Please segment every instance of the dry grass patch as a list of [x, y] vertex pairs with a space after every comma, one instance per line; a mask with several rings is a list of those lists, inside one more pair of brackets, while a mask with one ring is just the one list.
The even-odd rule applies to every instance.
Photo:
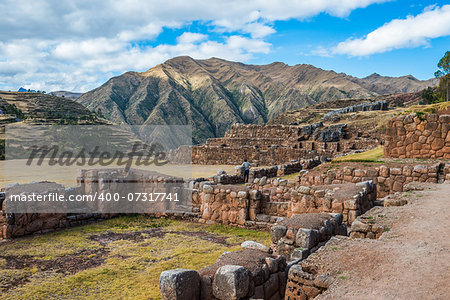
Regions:
[[148, 218], [141, 216], [127, 216], [95, 224], [44, 235], [26, 237], [0, 244], [0, 299], [91, 299], [106, 298], [159, 299], [159, 275], [164, 270], [176, 268], [200, 269], [215, 262], [224, 251], [234, 251], [240, 249], [239, 244], [246, 240], [254, 240], [269, 245], [269, 233], [220, 225], [207, 225], [171, 220]]

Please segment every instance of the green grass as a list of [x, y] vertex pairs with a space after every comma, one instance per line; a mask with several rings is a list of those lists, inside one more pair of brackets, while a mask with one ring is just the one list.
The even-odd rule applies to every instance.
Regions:
[[345, 162], [379, 162], [383, 161], [381, 159], [383, 155], [383, 147], [381, 146], [364, 152], [351, 154], [341, 157], [336, 158], [332, 160], [332, 163]]
[[[95, 224], [43, 235], [26, 237], [8, 242], [0, 245], [0, 299], [151, 299], [159, 299], [159, 276], [162, 271], [175, 268], [200, 269], [213, 263], [225, 251], [234, 251], [240, 249], [239, 244], [247, 239], [270, 245], [269, 233], [221, 225], [205, 225], [179, 221], [149, 218], [142, 216], [126, 216]], [[40, 271], [37, 267], [8, 269], [4, 257], [9, 256], [29, 256], [37, 261], [47, 261], [65, 256], [81, 256], [78, 252], [91, 249], [102, 249], [108, 251], [102, 264], [96, 267], [86, 269], [69, 276], [50, 271]], [[99, 235], [107, 232], [126, 233], [159, 227], [166, 232], [163, 237], [144, 233], [141, 239], [116, 240], [103, 245], [89, 238], [93, 235]], [[199, 233], [206, 234], [226, 240], [229, 245], [199, 237]], [[2, 287], [14, 281], [23, 282], [2, 294]], [[27, 282], [23, 283], [24, 278]]]

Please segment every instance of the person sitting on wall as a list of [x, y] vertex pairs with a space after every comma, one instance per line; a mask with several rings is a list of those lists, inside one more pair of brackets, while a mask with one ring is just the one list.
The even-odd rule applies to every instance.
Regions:
[[244, 161], [241, 167], [242, 167], [242, 168], [244, 175], [244, 182], [247, 183], [249, 178], [249, 171], [251, 167], [251, 165], [246, 158], [245, 160], [244, 158]]

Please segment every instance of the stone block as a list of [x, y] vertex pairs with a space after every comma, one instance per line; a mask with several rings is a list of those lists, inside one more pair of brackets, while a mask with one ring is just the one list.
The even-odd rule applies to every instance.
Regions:
[[160, 276], [160, 290], [162, 299], [173, 300], [192, 300], [199, 299], [200, 295], [200, 277], [197, 271], [193, 270], [181, 269], [175, 269], [173, 270], [163, 271]]
[[275, 273], [278, 272], [278, 260], [270, 257], [266, 257], [265, 260], [266, 263], [271, 273]]
[[276, 272], [275, 274], [271, 274], [268, 280], [263, 284], [264, 290], [265, 299], [269, 299], [275, 294], [278, 292], [279, 284], [278, 275]]
[[360, 220], [357, 219], [352, 223], [351, 228], [351, 232], [363, 232], [365, 233], [370, 231], [371, 230], [371, 226], [360, 221]]
[[271, 235], [270, 233], [271, 240], [273, 243], [277, 243], [281, 238], [285, 236], [287, 229], [285, 226], [279, 225], [275, 225], [271, 227]]
[[295, 248], [291, 256], [291, 259], [294, 260], [300, 259], [301, 260], [305, 259], [309, 256], [310, 252], [309, 249], [303, 248]]
[[311, 229], [306, 229], [302, 228], [298, 230], [296, 237], [296, 244], [298, 247], [310, 249], [317, 245], [317, 244], [319, 240], [319, 234], [317, 230]]
[[216, 271], [213, 282], [213, 294], [217, 299], [224, 300], [237, 300], [243, 298], [248, 294], [250, 282], [250, 271], [245, 268], [241, 266], [231, 265], [226, 265], [221, 267]]
[[251, 249], [258, 250], [264, 252], [269, 253], [269, 248], [266, 246], [262, 244], [252, 241], [243, 241], [245, 242], [241, 243], [241, 247], [244, 249]]

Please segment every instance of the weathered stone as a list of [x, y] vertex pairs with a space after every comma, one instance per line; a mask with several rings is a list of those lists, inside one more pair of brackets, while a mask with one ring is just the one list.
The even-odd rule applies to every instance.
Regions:
[[160, 288], [162, 299], [173, 300], [190, 300], [199, 299], [200, 295], [200, 278], [198, 272], [193, 270], [179, 269], [175, 269], [173, 270], [163, 271], [160, 276]]
[[362, 232], [369, 232], [371, 228], [370, 225], [366, 224], [362, 222], [357, 219], [352, 223], [351, 228], [351, 232], [355, 231]]
[[200, 289], [201, 287], [200, 298], [202, 300], [212, 300], [213, 298], [212, 281], [211, 276], [202, 276], [200, 280]]
[[296, 244], [298, 247], [310, 249], [314, 247], [318, 242], [319, 236], [319, 234], [317, 230], [300, 228], [298, 231], [296, 237]]
[[310, 253], [309, 249], [303, 248], [295, 248], [291, 256], [291, 259], [295, 260], [296, 259], [302, 259], [300, 260], [306, 259], [309, 255]]
[[241, 266], [230, 265], [226, 265], [221, 267], [216, 271], [213, 282], [213, 296], [221, 300], [237, 300], [242, 298], [246, 296], [248, 292], [250, 283], [250, 271]]
[[278, 278], [278, 274], [276, 272], [275, 274], [271, 274], [268, 280], [264, 283], [263, 288], [264, 286], [264, 292], [265, 298], [263, 299], [270, 299], [274, 294], [278, 292], [279, 284]]
[[277, 243], [281, 238], [285, 236], [287, 229], [285, 226], [277, 225], [271, 227], [271, 239], [273, 243]]
[[278, 260], [270, 257], [266, 257], [265, 261], [271, 273], [275, 273], [278, 272]]
[[245, 242], [241, 243], [241, 247], [244, 249], [253, 249], [268, 253], [270, 249], [266, 246], [262, 244], [252, 241], [243, 241]]

